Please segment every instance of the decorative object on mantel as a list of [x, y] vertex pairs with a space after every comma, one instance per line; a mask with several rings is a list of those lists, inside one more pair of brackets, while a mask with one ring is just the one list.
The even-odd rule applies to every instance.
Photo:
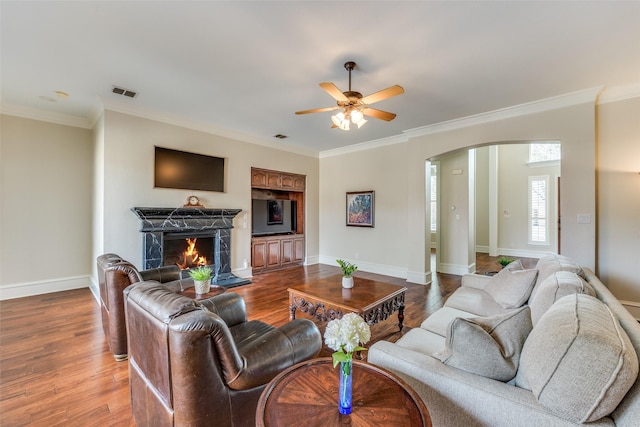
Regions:
[[355, 313], [347, 313], [340, 319], [334, 319], [327, 324], [324, 336], [326, 345], [335, 351], [332, 355], [333, 365], [334, 369], [340, 363], [339, 376], [339, 397], [338, 401], [339, 405], [338, 409], [341, 414], [350, 414], [352, 410], [352, 364], [354, 352], [366, 351], [366, 348], [360, 346], [368, 342], [371, 336], [370, 327], [361, 316]]
[[346, 192], [346, 226], [374, 227], [374, 205], [375, 191], [359, 191], [357, 192]]
[[352, 275], [358, 268], [357, 266], [346, 261], [339, 259], [336, 261], [341, 268], [343, 273], [342, 282], [342, 286], [345, 288], [352, 288], [354, 283]]
[[201, 266], [190, 270], [189, 273], [190, 277], [194, 280], [196, 294], [200, 295], [208, 293], [210, 289], [212, 270], [210, 267], [205, 266]]
[[182, 207], [188, 208], [191, 207], [195, 208], [196, 207], [201, 208], [205, 208], [204, 207], [201, 203], [198, 197], [194, 195], [192, 195], [187, 198], [186, 203]]

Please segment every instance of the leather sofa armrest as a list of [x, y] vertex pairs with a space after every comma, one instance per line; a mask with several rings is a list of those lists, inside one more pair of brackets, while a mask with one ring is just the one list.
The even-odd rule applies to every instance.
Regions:
[[199, 304], [204, 307], [209, 311], [216, 314], [230, 327], [247, 321], [246, 305], [243, 299], [240, 295], [230, 292], [199, 301]]
[[322, 337], [316, 325], [308, 319], [296, 319], [284, 325], [263, 335], [249, 345], [243, 347], [241, 355], [245, 362], [244, 368], [237, 377], [228, 383], [229, 387], [236, 390], [248, 389], [266, 384], [285, 369], [295, 364], [315, 357], [320, 352], [322, 345]]
[[147, 281], [151, 280], [156, 281], [161, 283], [165, 283], [170, 281], [179, 280], [181, 277], [181, 271], [179, 267], [175, 265], [170, 265], [141, 271], [139, 272], [142, 280]]
[[461, 284], [463, 286], [484, 290], [484, 289], [491, 279], [491, 276], [482, 275], [478, 274], [463, 274]]

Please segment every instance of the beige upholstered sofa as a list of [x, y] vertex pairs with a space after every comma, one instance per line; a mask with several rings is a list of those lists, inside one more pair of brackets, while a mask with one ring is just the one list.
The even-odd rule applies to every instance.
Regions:
[[516, 264], [492, 277], [477, 275], [464, 275], [461, 287], [452, 294], [443, 307], [395, 343], [380, 341], [371, 346], [368, 355], [369, 362], [391, 370], [407, 381], [421, 396], [429, 409], [434, 426], [456, 427], [493, 426], [571, 426], [584, 424], [598, 426], [640, 426], [640, 380], [638, 374], [640, 347], [640, 325], [590, 270], [581, 268], [569, 258], [550, 254], [540, 259], [534, 271], [528, 271]]

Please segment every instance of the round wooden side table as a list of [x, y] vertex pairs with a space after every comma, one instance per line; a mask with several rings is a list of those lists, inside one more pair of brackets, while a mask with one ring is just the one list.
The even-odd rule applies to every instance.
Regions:
[[396, 375], [373, 365], [355, 360], [353, 362], [353, 407], [351, 415], [343, 415], [338, 412], [338, 368], [333, 368], [331, 358], [319, 358], [300, 363], [282, 372], [267, 385], [259, 400], [256, 413], [256, 425], [260, 427], [281, 427], [299, 425], [307, 427], [324, 427], [349, 425], [354, 427], [373, 426], [421, 426], [428, 427], [432, 425], [427, 408], [415, 391]]

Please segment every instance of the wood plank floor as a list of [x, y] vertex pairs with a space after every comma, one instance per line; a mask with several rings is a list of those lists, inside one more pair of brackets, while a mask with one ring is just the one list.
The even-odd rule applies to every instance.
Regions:
[[[0, 426], [135, 426], [130, 410], [127, 362], [116, 362], [109, 352], [101, 326], [100, 308], [87, 288], [10, 300], [0, 301]], [[278, 326], [288, 322], [288, 287], [339, 273], [338, 266], [314, 265], [254, 276], [252, 284], [231, 289], [245, 298], [249, 317]], [[357, 272], [354, 277], [363, 277], [407, 286], [404, 333], [419, 324], [442, 305], [446, 299], [460, 284], [460, 276], [437, 274], [432, 284], [427, 286], [408, 284], [402, 279], [362, 272]], [[397, 331], [397, 316], [372, 327], [372, 339], [368, 345], [381, 339], [395, 341], [403, 335]], [[498, 270], [499, 266], [494, 258], [479, 253], [476, 266], [479, 272]], [[536, 260], [522, 259], [525, 266], [533, 266]], [[321, 355], [330, 355], [330, 350], [324, 348]]]

